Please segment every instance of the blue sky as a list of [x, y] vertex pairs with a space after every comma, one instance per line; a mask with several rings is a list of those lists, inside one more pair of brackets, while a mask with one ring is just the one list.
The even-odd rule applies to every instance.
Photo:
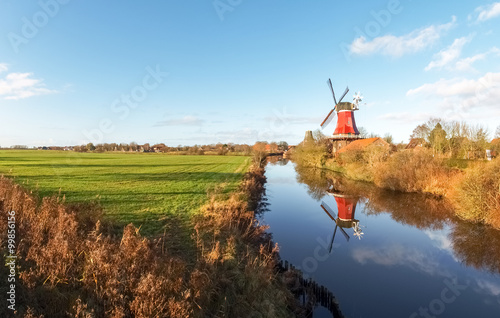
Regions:
[[[407, 141], [414, 127], [433, 116], [485, 125], [492, 134], [500, 122], [500, 2], [484, 1], [329, 1], [199, 0], [131, 1], [55, 0], [27, 1], [0, 0], [0, 145], [70, 145], [91, 142], [163, 142], [169, 145], [186, 145], [222, 142], [252, 143], [258, 140], [300, 142], [306, 130], [315, 130], [332, 107], [332, 98], [325, 81], [330, 77], [339, 95], [347, 84], [351, 90], [345, 99], [350, 100], [355, 91], [363, 92], [364, 100], [355, 116], [358, 125], [380, 135], [391, 133], [397, 141]], [[330, 136], [335, 128], [333, 122], [323, 131]]]

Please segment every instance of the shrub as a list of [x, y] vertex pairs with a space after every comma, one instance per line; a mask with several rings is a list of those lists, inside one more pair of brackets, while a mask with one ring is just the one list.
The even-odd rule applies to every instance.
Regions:
[[389, 157], [387, 161], [378, 165], [374, 172], [374, 180], [375, 184], [381, 187], [404, 192], [424, 192], [433, 194], [439, 196], [444, 196], [449, 188], [448, 185], [452, 175], [449, 168], [446, 167], [440, 159], [435, 158], [429, 150], [421, 149], [413, 151], [404, 151], [395, 153]]
[[307, 142], [309, 143], [302, 144], [296, 147], [292, 155], [293, 158], [298, 164], [306, 166], [317, 167], [319, 168], [324, 166], [327, 160], [330, 156], [330, 152], [328, 146], [325, 142]]
[[462, 178], [458, 180], [453, 194], [452, 199], [456, 207], [457, 213], [461, 218], [478, 222], [485, 222], [493, 225], [500, 229], [500, 158], [489, 162], [484, 162], [478, 163], [473, 167], [467, 169]]
[[337, 162], [345, 167], [345, 175], [352, 179], [372, 182], [377, 169], [379, 168], [379, 165], [387, 159], [389, 152], [389, 148], [373, 145], [363, 149], [359, 148], [349, 149], [339, 154], [337, 158]]

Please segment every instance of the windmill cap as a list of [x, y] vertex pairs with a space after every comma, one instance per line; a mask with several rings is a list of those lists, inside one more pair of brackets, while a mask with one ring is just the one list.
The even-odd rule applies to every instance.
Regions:
[[350, 111], [355, 110], [357, 109], [356, 105], [350, 102], [340, 102], [342, 103], [338, 103], [336, 107], [337, 112], [341, 111], [346, 110]]

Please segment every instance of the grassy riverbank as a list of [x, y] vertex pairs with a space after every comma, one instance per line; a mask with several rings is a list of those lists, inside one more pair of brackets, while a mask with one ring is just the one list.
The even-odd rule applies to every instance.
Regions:
[[[276, 274], [277, 250], [264, 232], [265, 227], [259, 225], [248, 205], [260, 197], [265, 180], [263, 169], [256, 166], [249, 167], [246, 158], [230, 157], [240, 162], [230, 164], [233, 178], [229, 186], [225, 177], [204, 186], [210, 189], [209, 196], [204, 188], [204, 204], [184, 216], [193, 244], [186, 244], [184, 249], [178, 249], [178, 233], [174, 230], [179, 224], [169, 223], [162, 235], [142, 236], [142, 230], [133, 224], [126, 225], [123, 232], [116, 232], [113, 218], [106, 217], [108, 205], [93, 201], [73, 201], [69, 192], [64, 199], [62, 195], [43, 196], [42, 185], [28, 189], [34, 183], [29, 181], [22, 186], [15, 183], [24, 180], [19, 173], [16, 179], [0, 178], [0, 231], [7, 234], [7, 213], [15, 210], [17, 270], [16, 300], [17, 317], [64, 317], [68, 316], [101, 317], [257, 317], [271, 314], [276, 317], [295, 316], [295, 299], [286, 287], [282, 277]], [[221, 169], [225, 158], [197, 158], [206, 162], [195, 165], [214, 170]], [[101, 167], [89, 167], [92, 160], [83, 165], [95, 175], [112, 173], [101, 164], [110, 154], [103, 154], [94, 163], [99, 162]], [[42, 167], [52, 168], [50, 163], [43, 164], [31, 157], [18, 157], [28, 162], [12, 169], [25, 168], [32, 160]], [[191, 158], [167, 156], [176, 160], [178, 168], [185, 168]], [[6, 255], [6, 235], [2, 234], [0, 240], [2, 255]], [[136, 155], [121, 155], [127, 157], [121, 168], [131, 165], [129, 160], [138, 160]], [[193, 183], [206, 181], [206, 178], [191, 178], [194, 187], [201, 187]], [[1, 266], [0, 273], [3, 278], [7, 276], [7, 267]], [[207, 176], [202, 173], [194, 174], [184, 171], [185, 176]], [[0, 316], [7, 316], [6, 307], [1, 306]], [[41, 177], [49, 179], [46, 172], [38, 172]], [[69, 177], [69, 186], [79, 184]], [[85, 193], [100, 190], [90, 186]], [[0, 292], [7, 293], [6, 286], [2, 285]], [[84, 179], [84, 168], [78, 175]], [[175, 164], [163, 164], [163, 169]], [[139, 173], [128, 173], [136, 177], [140, 177]], [[166, 160], [160, 156], [155, 162]], [[155, 205], [157, 201], [153, 200], [148, 204]], [[77, 163], [71, 169], [79, 169]], [[165, 183], [173, 180], [166, 178]]]
[[332, 170], [341, 173], [347, 177], [356, 180], [371, 182], [379, 187], [401, 192], [416, 192], [425, 193], [448, 200], [452, 203], [458, 216], [464, 219], [475, 222], [486, 223], [500, 229], [500, 158], [490, 161], [462, 161], [452, 160], [434, 155], [431, 149], [423, 149], [392, 151], [387, 148], [374, 146], [363, 149], [356, 149], [347, 151], [335, 157], [333, 157], [326, 141], [317, 141], [306, 145], [298, 146], [292, 155], [293, 160], [300, 165]]

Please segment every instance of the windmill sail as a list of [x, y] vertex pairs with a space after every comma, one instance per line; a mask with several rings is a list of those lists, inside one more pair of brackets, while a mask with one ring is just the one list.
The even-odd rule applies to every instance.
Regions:
[[348, 93], [349, 89], [347, 86], [346, 89], [343, 94], [339, 101], [339, 104], [341, 102], [347, 93]]
[[333, 87], [331, 80], [330, 78], [327, 82], [327, 83], [331, 90], [335, 104], [336, 105], [337, 103]]
[[335, 116], [335, 109], [336, 108], [332, 109], [324, 120], [321, 124], [321, 128], [323, 129], [325, 127], [332, 121]]
[[329, 253], [331, 253], [333, 245], [333, 244], [335, 237], [337, 231], [338, 225], [336, 225], [335, 228], [332, 238], [332, 239], [329, 246]]
[[350, 238], [349, 236], [341, 226], [340, 229], [342, 233], [346, 239], [348, 242]]
[[333, 212], [333, 210], [323, 201], [322, 200], [321, 206], [322, 208], [332, 220], [335, 220], [335, 212]]

